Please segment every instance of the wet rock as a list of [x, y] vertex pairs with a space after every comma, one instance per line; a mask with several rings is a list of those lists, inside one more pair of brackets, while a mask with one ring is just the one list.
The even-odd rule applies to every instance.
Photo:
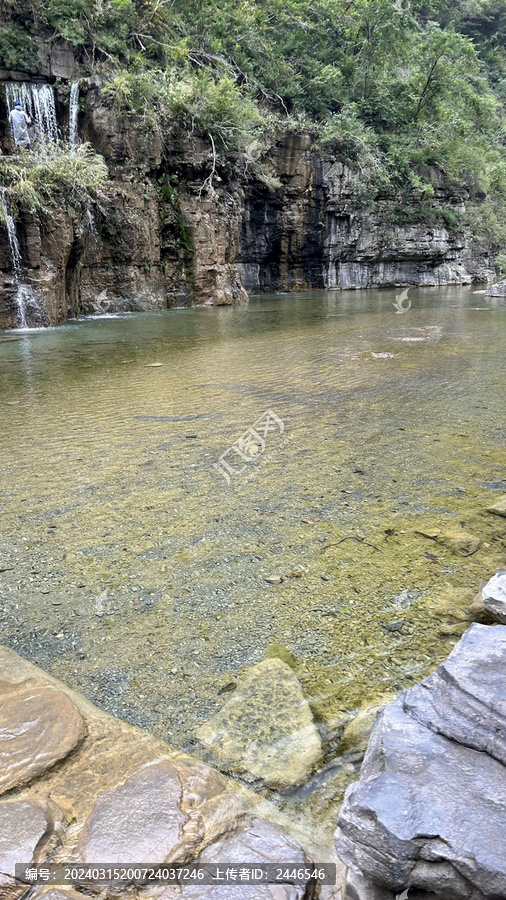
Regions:
[[4, 900], [15, 900], [27, 891], [27, 885], [15, 880], [15, 864], [20, 863], [30, 864], [39, 862], [43, 856], [43, 851], [54, 830], [54, 812], [56, 808], [52, 810], [47, 802], [39, 800], [25, 799], [17, 801], [5, 801], [0, 803], [0, 897]]
[[506, 494], [501, 496], [495, 504], [489, 507], [487, 511], [502, 516], [506, 516]]
[[404, 697], [404, 710], [419, 722], [432, 730], [464, 745], [485, 752], [506, 765], [506, 626], [488, 626], [475, 623], [465, 633], [448, 658], [429, 676], [422, 682], [407, 691]]
[[271, 576], [265, 576], [263, 580], [268, 583], [273, 585], [277, 585], [282, 583], [284, 579], [280, 576], [274, 575]]
[[41, 681], [31, 679], [19, 684], [0, 682], [0, 793], [29, 782], [64, 758], [77, 746], [84, 736], [84, 723], [82, 717], [66, 694]]
[[399, 894], [381, 888], [352, 869], [348, 869], [346, 875], [344, 900], [437, 900], [433, 892], [419, 891], [410, 889]]
[[506, 627], [473, 624], [443, 664], [419, 685], [413, 687], [380, 714], [373, 730], [359, 780], [347, 790], [335, 837], [338, 855], [349, 867], [365, 876], [364, 892], [355, 891], [356, 900], [368, 900], [368, 884], [397, 892], [411, 887], [456, 900], [479, 900], [506, 896], [506, 859], [502, 848], [506, 824], [506, 717], [504, 703], [506, 692]]
[[98, 797], [91, 814], [86, 823], [78, 845], [79, 858], [84, 862], [102, 863], [117, 860], [123, 864], [145, 862], [162, 862], [175, 859], [187, 817], [181, 812], [182, 786], [177, 771], [169, 761], [165, 760], [142, 768], [114, 790]]
[[423, 537], [433, 540], [437, 539], [441, 533], [439, 529], [422, 528], [416, 530], [415, 533]]
[[392, 633], [397, 632], [401, 630], [406, 620], [401, 619], [390, 623], [388, 623], [384, 626], [386, 631]]
[[484, 609], [498, 622], [502, 624], [506, 624], [506, 570], [500, 570], [492, 577], [482, 590], [481, 595]]
[[352, 869], [348, 869], [346, 874], [345, 891], [345, 900], [395, 900], [395, 895], [390, 891], [379, 887]]
[[380, 710], [388, 704], [396, 699], [396, 694], [388, 693], [380, 696], [371, 703], [367, 703], [362, 705], [357, 714], [345, 727], [342, 740], [344, 747], [360, 750], [365, 750], [367, 746], [369, 735], [375, 719]]
[[506, 771], [503, 765], [490, 757], [434, 733], [406, 714], [399, 699], [381, 713], [372, 735], [362, 768], [360, 780], [349, 788], [340, 814], [335, 838], [337, 852], [341, 860], [383, 888], [399, 891], [411, 886], [441, 894], [445, 897], [466, 900], [506, 896], [506, 861], [503, 850], [503, 838], [506, 827]]
[[69, 887], [47, 887], [37, 894], [37, 900], [83, 900], [83, 894]]
[[500, 281], [492, 285], [489, 285], [484, 292], [487, 296], [502, 296], [506, 295], [506, 281]]
[[1, 900], [18, 900], [28, 889], [27, 885], [22, 884], [9, 876], [5, 876], [0, 873], [0, 896]]
[[459, 531], [449, 531], [441, 533], [436, 540], [453, 552], [465, 556], [473, 555], [481, 546], [481, 542], [479, 538], [463, 530]]
[[[200, 856], [199, 863], [221, 864], [225, 862], [235, 866], [242, 863], [259, 864], [279, 863], [283, 865], [295, 867], [306, 867], [308, 860], [300, 846], [295, 840], [261, 819], [254, 819], [238, 832], [211, 845]], [[186, 900], [222, 900], [225, 896], [235, 900], [297, 900], [304, 897], [305, 889], [303, 885], [248, 885], [237, 882], [229, 885], [228, 889], [221, 885], [193, 885], [181, 889], [180, 896]], [[165, 895], [162, 900], [170, 900]]]
[[290, 667], [278, 659], [267, 659], [252, 668], [243, 682], [239, 684], [232, 698], [196, 732], [197, 738], [211, 749], [220, 767], [239, 773], [247, 773], [255, 779], [261, 780], [269, 787], [281, 790], [304, 782], [318, 763], [322, 752], [321, 742], [308, 704], [303, 695], [300, 684]]

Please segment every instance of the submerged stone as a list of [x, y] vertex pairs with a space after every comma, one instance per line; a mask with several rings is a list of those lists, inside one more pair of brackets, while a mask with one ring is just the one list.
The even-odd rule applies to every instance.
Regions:
[[449, 531], [441, 533], [436, 540], [453, 552], [465, 556], [473, 555], [481, 546], [481, 542], [479, 538], [463, 530]]
[[500, 497], [497, 502], [488, 508], [488, 512], [503, 516], [506, 516], [506, 494]]
[[[245, 862], [251, 865], [260, 864], [277, 864], [281, 867], [304, 869], [309, 862], [298, 842], [272, 825], [261, 819], [254, 819], [234, 835], [225, 837], [205, 849], [199, 859], [199, 863], [219, 865], [225, 862], [236, 868]], [[266, 884], [248, 885], [239, 881], [230, 883], [226, 886], [222, 884], [210, 885], [192, 885], [181, 889], [180, 896], [186, 900], [221, 900], [227, 896], [232, 900], [301, 900], [305, 895], [305, 886], [290, 884], [287, 877], [287, 883], [273, 885]], [[161, 900], [170, 900], [165, 895]]]
[[132, 775], [122, 784], [113, 790], [98, 797], [80, 838], [78, 848], [79, 859], [84, 863], [104, 863], [116, 860], [122, 864], [135, 863], [161, 863], [174, 858], [180, 843], [183, 826], [187, 818], [180, 808], [182, 797], [182, 785], [176, 769], [167, 759], [160, 762], [145, 766]]
[[244, 682], [239, 684], [232, 698], [213, 716], [197, 730], [196, 735], [201, 742], [211, 749], [220, 767], [232, 772], [247, 773], [255, 779], [261, 780], [269, 787], [280, 790], [302, 784], [320, 761], [322, 750], [320, 738], [308, 703], [304, 697], [300, 683], [289, 666], [278, 659], [266, 659], [251, 669]]
[[288, 665], [292, 670], [296, 670], [298, 666], [297, 660], [291, 651], [281, 643], [278, 642], [274, 642], [269, 644], [265, 651], [266, 658], [271, 659], [279, 659]]
[[84, 722], [79, 712], [67, 695], [48, 684], [35, 678], [16, 684], [0, 682], [0, 794], [27, 783], [37, 777], [69, 754], [84, 736]]
[[10, 876], [14, 876], [16, 863], [25, 863], [29, 864], [37, 862], [40, 858], [43, 846], [54, 830], [54, 819], [47, 802], [33, 799], [22, 799], [24, 800], [4, 801], [0, 803], [0, 873]]
[[27, 884], [22, 883], [14, 878], [16, 864], [23, 863], [30, 865], [41, 861], [48, 840], [54, 831], [54, 811], [46, 801], [31, 799], [0, 802], [0, 900], [16, 900], [27, 891]]

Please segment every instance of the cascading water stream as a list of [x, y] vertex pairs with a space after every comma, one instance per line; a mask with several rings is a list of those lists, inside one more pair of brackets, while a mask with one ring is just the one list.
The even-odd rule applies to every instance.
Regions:
[[70, 89], [69, 110], [69, 146], [71, 150], [75, 149], [78, 142], [78, 131], [77, 131], [79, 104], [79, 82], [73, 82]]
[[22, 328], [27, 328], [26, 313], [26, 305], [29, 298], [30, 286], [21, 283], [21, 255], [17, 238], [14, 220], [8, 211], [5, 190], [0, 190], [0, 205], [2, 209], [10, 247], [12, 262], [12, 268], [17, 287], [16, 292], [16, 299], [18, 311], [19, 326]]
[[22, 108], [26, 111], [32, 120], [35, 129], [36, 139], [40, 149], [44, 150], [50, 145], [58, 145], [58, 132], [54, 94], [52, 86], [47, 84], [35, 84], [12, 82], [5, 84], [6, 99], [8, 110], [12, 109], [18, 100], [21, 104]]

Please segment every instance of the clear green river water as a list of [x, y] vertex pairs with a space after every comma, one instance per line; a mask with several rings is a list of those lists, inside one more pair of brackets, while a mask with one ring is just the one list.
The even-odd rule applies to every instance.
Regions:
[[[420, 680], [446, 656], [470, 621], [469, 606], [479, 587], [505, 559], [505, 520], [485, 511], [505, 491], [505, 395], [506, 301], [453, 288], [409, 290], [410, 310], [395, 312], [395, 290], [296, 294], [253, 298], [248, 307], [181, 310], [76, 321], [52, 330], [0, 333], [0, 492], [0, 640], [112, 712], [185, 749], [195, 749], [194, 729], [229, 698], [235, 677], [269, 653], [289, 651], [326, 743], [328, 761], [340, 754], [339, 728], [351, 709]], [[278, 800], [329, 822], [355, 761], [351, 754], [345, 771], [336, 763], [295, 796]], [[466, 557], [419, 533], [434, 531], [468, 531], [482, 541], [478, 551]]]

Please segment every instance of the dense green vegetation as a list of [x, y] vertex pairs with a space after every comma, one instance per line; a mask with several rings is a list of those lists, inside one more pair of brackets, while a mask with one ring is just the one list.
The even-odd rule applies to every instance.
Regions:
[[[55, 147], [48, 148], [44, 154], [35, 154], [25, 151], [12, 156], [0, 156], [0, 186], [10, 210], [16, 215], [19, 204], [33, 214], [42, 213], [49, 207], [56, 205], [70, 205], [69, 208], [82, 210], [90, 207], [94, 201], [96, 190], [103, 186], [108, 176], [107, 167], [102, 157], [94, 152], [90, 145], [84, 144], [71, 153]], [[4, 215], [0, 207], [0, 218]]]
[[499, 246], [506, 245], [506, 135], [503, 104], [506, 100], [506, 6], [502, 0], [234, 0], [83, 0], [7, 0], [8, 17], [0, 33], [0, 64], [24, 69], [34, 63], [36, 32], [71, 43], [84, 66], [107, 76], [105, 93], [111, 104], [126, 114], [134, 114], [161, 131], [175, 121], [210, 138], [217, 153], [242, 149], [271, 127], [309, 127], [316, 130], [321, 146], [362, 170], [361, 189], [371, 201], [380, 196], [393, 196], [401, 203], [431, 200], [438, 171], [449, 186], [486, 202], [476, 224]]

